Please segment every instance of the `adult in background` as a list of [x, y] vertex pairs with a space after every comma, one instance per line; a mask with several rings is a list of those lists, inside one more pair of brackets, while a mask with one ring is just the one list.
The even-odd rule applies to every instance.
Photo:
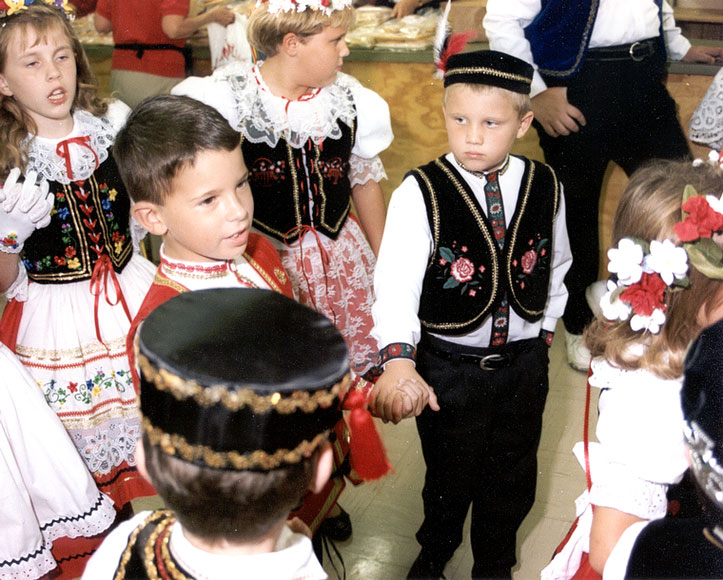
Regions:
[[613, 160], [629, 175], [644, 162], [653, 158], [675, 159], [690, 156], [689, 147], [677, 118], [675, 103], [664, 86], [667, 59], [711, 63], [723, 57], [723, 47], [692, 46], [675, 25], [672, 9], [665, 0], [547, 0], [489, 0], [483, 24], [492, 49], [512, 54], [534, 65], [535, 71], [531, 93], [535, 122], [546, 161], [554, 168], [565, 187], [568, 231], [574, 261], [565, 279], [569, 297], [563, 319], [567, 333], [568, 362], [576, 369], [587, 371], [591, 355], [582, 342], [582, 330], [593, 317], [584, 297], [587, 287], [598, 279], [598, 210], [601, 186], [608, 163]]
[[185, 40], [204, 25], [214, 22], [227, 26], [234, 21], [234, 13], [227, 7], [218, 7], [189, 18], [189, 0], [98, 0], [94, 20], [96, 29], [101, 33], [113, 32], [114, 44], [111, 68], [110, 87], [115, 96], [133, 108], [145, 98], [153, 95], [169, 93], [171, 88], [191, 73], [191, 50]]

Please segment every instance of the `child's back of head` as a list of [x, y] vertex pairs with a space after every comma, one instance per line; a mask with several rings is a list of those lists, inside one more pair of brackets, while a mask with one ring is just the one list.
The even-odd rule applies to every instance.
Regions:
[[[702, 328], [699, 317], [703, 309], [712, 307], [721, 297], [723, 265], [720, 261], [721, 241], [712, 235], [723, 231], [723, 219], [718, 202], [707, 203], [704, 196], [712, 196], [718, 201], [723, 191], [723, 171], [709, 164], [693, 164], [687, 161], [656, 161], [638, 170], [631, 177], [618, 206], [613, 221], [609, 269], [616, 274], [617, 281], [608, 283], [610, 292], [601, 301], [604, 316], [594, 321], [586, 333], [586, 339], [593, 356], [603, 356], [618, 366], [630, 369], [642, 367], [663, 378], [674, 378], [682, 375], [684, 351]], [[699, 194], [691, 203], [700, 203], [701, 211], [695, 218], [709, 218], [712, 229], [693, 240], [681, 239], [684, 216], [686, 186], [690, 186]]]
[[270, 532], [298, 503], [316, 475], [319, 453], [327, 452], [329, 431], [342, 415], [337, 406], [348, 381], [349, 364], [344, 339], [324, 316], [276, 293], [257, 289], [227, 289], [191, 292], [177, 296], [151, 312], [139, 332], [139, 362], [142, 373], [140, 404], [147, 473], [157, 490], [185, 528], [195, 536], [209, 542], [224, 540], [233, 544], [250, 543]]
[[113, 151], [122, 178], [134, 202], [147, 201], [162, 206], [166, 198], [172, 194], [175, 179], [183, 169], [193, 165], [199, 153], [207, 151], [232, 151], [240, 145], [240, 134], [231, 128], [225, 118], [213, 108], [199, 101], [184, 96], [162, 95], [147, 99], [138, 105], [130, 115], [125, 126], [117, 135]]

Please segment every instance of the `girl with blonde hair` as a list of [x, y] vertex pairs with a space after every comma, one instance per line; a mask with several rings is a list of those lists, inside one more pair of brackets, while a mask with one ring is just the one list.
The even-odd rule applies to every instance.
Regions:
[[587, 464], [591, 486], [577, 501], [579, 520], [569, 540], [543, 572], [543, 579], [570, 578], [588, 553], [591, 569], [602, 575], [609, 554], [624, 531], [635, 522], [662, 518], [666, 513], [668, 488], [681, 481], [687, 467], [680, 401], [685, 350], [711, 320], [712, 313], [723, 306], [723, 204], [723, 173], [717, 167], [702, 163], [657, 161], [634, 172], [619, 204], [614, 219], [608, 269], [612, 275], [600, 304], [602, 312], [585, 331], [586, 344], [593, 355], [588, 385], [600, 389], [596, 432], [598, 443], [589, 443], [589, 453], [581, 442], [573, 450], [583, 466]]

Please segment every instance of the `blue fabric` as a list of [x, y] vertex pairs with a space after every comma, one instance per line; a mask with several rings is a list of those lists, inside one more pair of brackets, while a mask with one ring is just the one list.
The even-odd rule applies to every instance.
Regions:
[[568, 78], [576, 73], [583, 61], [598, 8], [600, 0], [543, 0], [541, 10], [535, 18], [525, 29], [525, 35], [530, 43], [534, 61], [542, 75], [560, 78]]

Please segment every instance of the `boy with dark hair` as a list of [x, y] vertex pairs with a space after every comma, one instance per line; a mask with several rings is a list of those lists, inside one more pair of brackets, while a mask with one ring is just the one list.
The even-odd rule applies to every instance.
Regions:
[[[377, 412], [385, 419], [396, 421], [415, 414], [427, 470], [423, 495], [425, 519], [416, 536], [423, 549], [409, 572], [409, 578], [439, 578], [461, 541], [464, 521], [472, 503], [471, 543], [474, 557], [473, 578], [509, 577], [515, 562], [516, 531], [534, 502], [537, 469], [536, 456], [548, 386], [548, 347], [568, 294], [562, 281], [571, 262], [561, 187], [551, 167], [509, 153], [516, 139], [523, 137], [532, 120], [528, 96], [533, 67], [514, 57], [492, 50], [453, 55], [447, 60], [443, 108], [451, 152], [411, 172], [392, 196], [375, 276], [374, 334], [380, 347], [384, 370], [375, 387]], [[423, 398], [400, 392], [399, 384], [414, 379], [429, 389]]]
[[170, 510], [141, 513], [115, 529], [88, 564], [84, 579], [166, 577], [158, 571], [173, 570], [187, 578], [226, 579], [242, 570], [245, 578], [326, 578], [307, 536], [292, 532], [286, 523], [289, 512], [299, 503], [307, 488], [320, 491], [330, 476], [333, 463], [330, 433], [341, 417], [340, 404], [349, 384], [349, 362], [343, 337], [324, 316], [281, 295], [257, 289], [217, 289], [180, 294], [153, 310], [139, 330], [138, 349], [142, 380], [140, 400], [143, 440], [136, 453], [140, 471], [151, 481]]
[[[121, 174], [134, 202], [132, 211], [137, 221], [153, 234], [161, 236], [160, 263], [153, 283], [131, 326], [127, 340], [127, 351], [132, 363], [134, 359], [133, 342], [139, 325], [153, 309], [179, 293], [215, 288], [259, 288], [273, 290], [293, 299], [291, 285], [276, 250], [266, 238], [251, 231], [254, 204], [246, 168], [240, 148], [240, 136], [214, 108], [185, 96], [159, 96], [146, 100], [135, 109], [118, 136], [114, 151]], [[377, 479], [388, 469], [383, 453], [364, 465], [354, 457], [344, 461], [349, 453], [348, 434], [341, 419], [335, 428], [334, 444], [335, 474], [320, 493], [309, 494], [297, 514], [315, 533], [334, 506], [345, 485], [344, 475], [349, 472], [349, 463], [356, 468], [361, 479]], [[131, 364], [135, 386], [139, 385], [135, 365]]]

